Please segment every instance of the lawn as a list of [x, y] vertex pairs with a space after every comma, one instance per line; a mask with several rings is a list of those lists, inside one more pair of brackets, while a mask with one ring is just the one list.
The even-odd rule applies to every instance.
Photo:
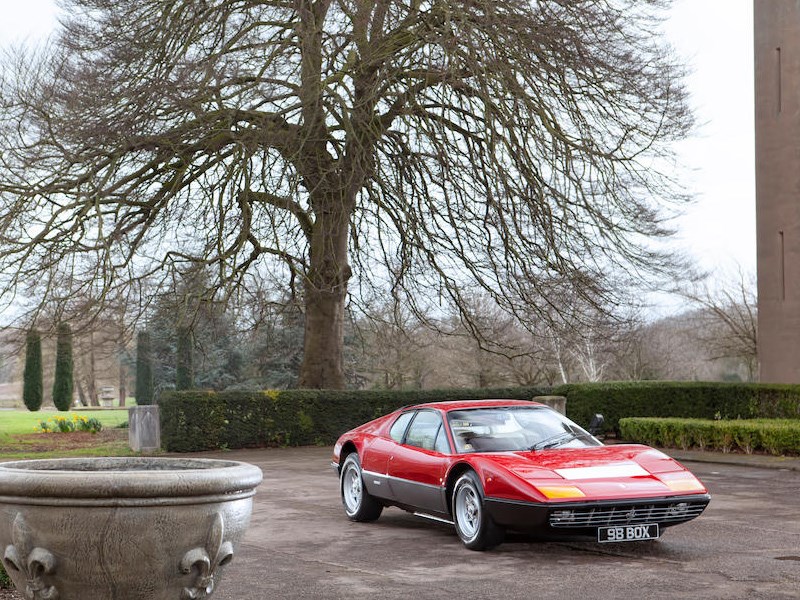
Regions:
[[100, 420], [105, 428], [114, 428], [127, 421], [128, 417], [127, 409], [119, 410], [84, 410], [63, 412], [52, 410], [44, 410], [32, 412], [26, 410], [0, 411], [0, 436], [32, 433], [41, 421], [50, 419], [55, 416], [61, 416], [71, 419], [76, 415]]
[[[34, 412], [19, 410], [12, 411], [4, 410], [0, 411], [0, 459], [46, 458], [65, 456], [116, 456], [133, 454], [128, 445], [127, 430], [118, 427], [127, 422], [128, 413], [125, 409], [119, 410], [86, 410], [63, 412], [52, 410], [45, 410]], [[96, 434], [83, 432], [63, 433], [37, 433], [36, 430], [41, 421], [50, 420], [55, 416], [71, 419], [76, 416], [98, 419], [103, 425], [103, 430]]]

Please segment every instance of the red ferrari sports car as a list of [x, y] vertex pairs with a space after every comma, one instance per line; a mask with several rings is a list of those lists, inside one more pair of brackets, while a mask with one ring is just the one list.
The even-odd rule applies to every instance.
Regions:
[[476, 550], [487, 549], [501, 543], [506, 530], [552, 534], [593, 535], [599, 543], [658, 539], [663, 529], [699, 517], [711, 499], [705, 487], [692, 473], [662, 452], [643, 445], [605, 445], [559, 413], [540, 403], [514, 400], [482, 400], [423, 404], [403, 408], [342, 434], [335, 446], [332, 465], [339, 474], [341, 496], [346, 515], [353, 521], [374, 521], [386, 506], [396, 506], [419, 515], [452, 522], [465, 547]]

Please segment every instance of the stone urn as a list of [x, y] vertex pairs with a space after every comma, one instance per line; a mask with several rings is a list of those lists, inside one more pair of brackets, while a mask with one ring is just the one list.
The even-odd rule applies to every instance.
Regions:
[[234, 558], [249, 521], [255, 489], [263, 478], [259, 467], [235, 461], [188, 458], [147, 458], [86, 458], [18, 461], [0, 464], [0, 557], [14, 584], [27, 600], [190, 600], [210, 597], [226, 565]]

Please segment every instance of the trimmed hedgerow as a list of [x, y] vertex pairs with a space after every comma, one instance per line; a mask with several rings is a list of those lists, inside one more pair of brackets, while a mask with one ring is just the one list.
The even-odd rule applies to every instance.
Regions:
[[554, 388], [553, 393], [567, 397], [567, 415], [576, 422], [585, 425], [591, 420], [592, 415], [598, 412], [604, 414], [606, 431], [619, 433], [619, 419], [627, 417], [674, 417], [708, 419], [769, 418], [800, 419], [800, 386], [744, 383], [692, 382], [619, 382], [613, 383], [579, 384], [562, 385]]
[[325, 391], [299, 390], [252, 392], [225, 392], [193, 391], [164, 393], [159, 401], [162, 427], [162, 444], [167, 451], [185, 452], [219, 448], [234, 448], [279, 445], [297, 446], [302, 445], [331, 444], [345, 431], [372, 419], [409, 404], [469, 398], [505, 398], [530, 399], [547, 391], [540, 388], [504, 388], [473, 390], [380, 391]]
[[321, 391], [297, 390], [254, 392], [167, 392], [161, 398], [162, 440], [168, 451], [194, 451], [218, 448], [233, 448], [275, 445], [331, 444], [344, 431], [402, 406], [416, 403], [458, 399], [511, 398], [529, 400], [538, 395], [562, 395], [567, 397], [567, 416], [586, 427], [595, 413], [604, 414], [606, 431], [619, 432], [619, 419], [627, 417], [691, 417], [703, 419], [726, 418], [800, 418], [800, 386], [744, 384], [643, 382], [563, 385], [552, 388], [522, 387], [517, 388], [393, 391]]
[[777, 455], [800, 455], [800, 420], [794, 419], [714, 420], [667, 418], [623, 418], [619, 424], [622, 437], [630, 441], [665, 447], [688, 449], [693, 448], [711, 450], [720, 450], [724, 452], [738, 451], [750, 454], [754, 452], [766, 452]]

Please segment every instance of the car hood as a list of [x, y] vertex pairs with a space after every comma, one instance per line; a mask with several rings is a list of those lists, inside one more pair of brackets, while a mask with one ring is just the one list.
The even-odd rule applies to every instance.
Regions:
[[686, 486], [682, 490], [671, 481], [674, 477], [688, 478], [689, 483], [696, 481], [683, 466], [660, 451], [641, 445], [613, 445], [587, 448], [572, 448], [498, 454], [488, 457], [490, 464], [486, 466], [487, 495], [512, 498], [531, 496], [537, 500], [552, 500], [554, 497], [542, 497], [541, 490], [562, 488], [566, 490], [576, 488], [581, 492], [572, 497], [559, 497], [558, 500], [601, 499], [665, 496], [681, 493], [706, 493], [705, 488]]

